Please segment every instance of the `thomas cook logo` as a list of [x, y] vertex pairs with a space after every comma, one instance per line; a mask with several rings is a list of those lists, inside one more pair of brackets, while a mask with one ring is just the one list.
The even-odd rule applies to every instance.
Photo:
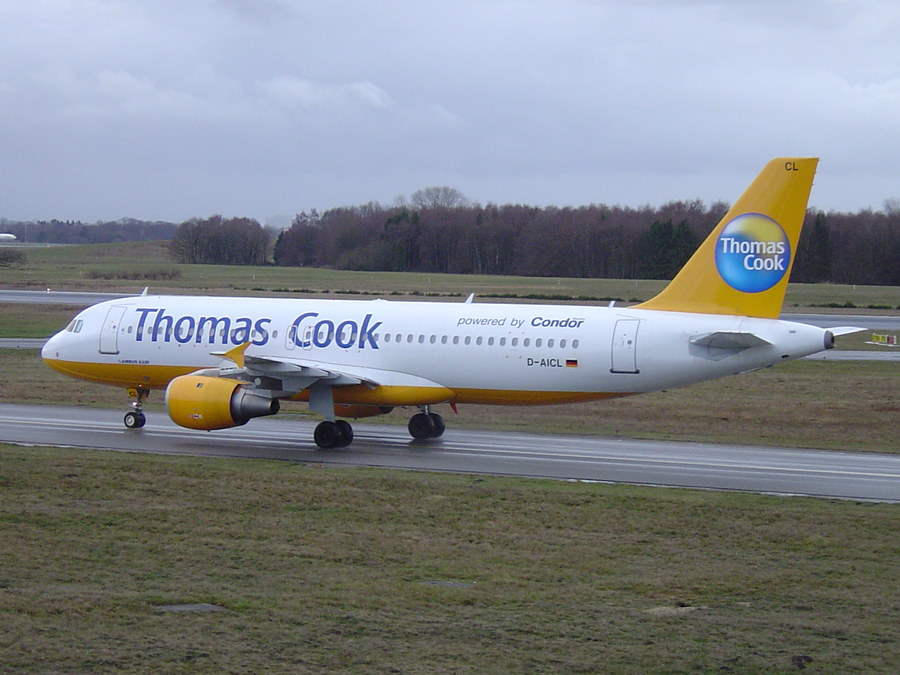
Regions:
[[781, 226], [774, 220], [761, 214], [747, 213], [732, 220], [722, 230], [716, 243], [715, 260], [719, 274], [728, 285], [737, 290], [749, 293], [761, 292], [772, 288], [784, 277], [789, 266], [791, 253], [789, 240]]

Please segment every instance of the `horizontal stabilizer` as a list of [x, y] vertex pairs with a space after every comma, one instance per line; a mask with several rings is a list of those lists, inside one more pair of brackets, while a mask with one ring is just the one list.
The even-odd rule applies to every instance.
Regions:
[[771, 343], [764, 339], [752, 333], [732, 331], [719, 331], [692, 338], [690, 342], [695, 345], [712, 349], [717, 349], [737, 351], [759, 346], [771, 345]]
[[867, 330], [866, 328], [857, 327], [851, 326], [843, 326], [839, 327], [835, 327], [827, 329], [835, 336], [838, 336], [850, 334]]

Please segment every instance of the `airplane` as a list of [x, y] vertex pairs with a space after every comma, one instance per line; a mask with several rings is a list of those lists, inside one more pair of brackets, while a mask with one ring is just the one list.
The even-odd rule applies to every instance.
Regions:
[[0, 233], [0, 241], [16, 241], [17, 239], [16, 235], [9, 233]]
[[45, 364], [64, 375], [128, 389], [132, 408], [124, 417], [125, 426], [136, 430], [147, 422], [141, 407], [151, 390], [165, 390], [165, 404], [172, 421], [186, 428], [209, 431], [243, 425], [253, 418], [277, 414], [282, 400], [301, 400], [324, 419], [315, 428], [314, 441], [320, 449], [345, 447], [354, 439], [352, 426], [346, 419], [386, 414], [396, 407], [418, 408], [407, 424], [413, 440], [439, 438], [445, 431], [444, 419], [431, 408], [439, 404], [527, 405], [568, 403], [627, 396], [750, 371], [833, 348], [835, 336], [863, 330], [851, 326], [827, 329], [778, 319], [795, 254], [818, 159], [797, 157], [771, 160], [670, 283], [656, 296], [633, 307], [475, 303], [417, 302], [147, 295], [105, 301], [83, 310], [41, 349]]

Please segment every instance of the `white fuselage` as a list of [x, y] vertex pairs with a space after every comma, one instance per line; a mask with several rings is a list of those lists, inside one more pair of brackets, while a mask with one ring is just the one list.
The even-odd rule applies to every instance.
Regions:
[[[658, 390], [750, 370], [825, 350], [829, 336], [822, 328], [778, 320], [610, 307], [469, 303], [363, 301], [167, 296], [141, 296], [105, 302], [87, 309], [45, 345], [43, 355], [55, 368], [76, 376], [108, 384], [162, 388], [174, 377], [200, 369], [227, 366], [220, 354], [249, 341], [245, 355], [327, 365], [348, 370], [363, 369], [379, 385], [414, 388], [426, 381], [454, 392], [442, 401], [509, 404], [554, 403]], [[715, 333], [752, 334], [757, 339], [753, 346], [731, 349], [703, 343], [702, 336]], [[400, 406], [417, 401], [395, 401]]]

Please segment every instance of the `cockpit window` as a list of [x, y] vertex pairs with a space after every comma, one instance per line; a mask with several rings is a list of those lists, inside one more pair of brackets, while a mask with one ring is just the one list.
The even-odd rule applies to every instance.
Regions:
[[73, 332], [77, 333], [80, 332], [83, 326], [83, 320], [77, 318], [72, 320], [65, 330], [68, 332]]

